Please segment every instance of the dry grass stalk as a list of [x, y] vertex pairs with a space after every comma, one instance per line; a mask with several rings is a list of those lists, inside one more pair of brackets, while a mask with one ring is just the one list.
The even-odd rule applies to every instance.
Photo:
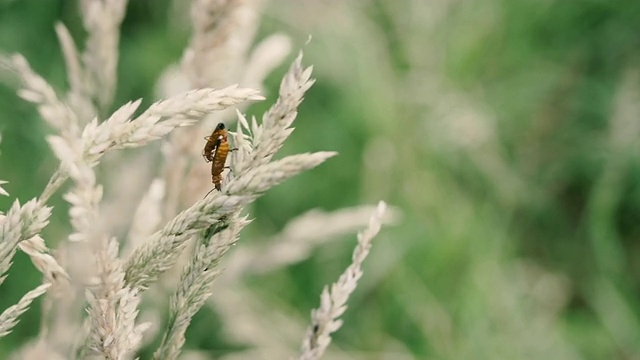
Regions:
[[[145, 288], [163, 272], [173, 265], [187, 240], [199, 231], [213, 226], [221, 230], [228, 225], [228, 217], [272, 187], [291, 177], [316, 166], [336, 154], [331, 152], [293, 155], [270, 163], [268, 161], [282, 145], [283, 140], [292, 132], [289, 126], [297, 114], [296, 110], [305, 92], [313, 82], [310, 78], [311, 69], [302, 67], [300, 55], [294, 62], [282, 82], [280, 96], [274, 106], [285, 120], [277, 121], [265, 115], [266, 122], [259, 126], [254, 123], [252, 127], [253, 134], [274, 133], [273, 139], [265, 138], [250, 141], [258, 146], [254, 151], [252, 147], [241, 147], [232, 155], [237, 156], [232, 161], [233, 173], [237, 175], [224, 187], [223, 193], [215, 192], [197, 202], [190, 208], [179, 214], [160, 231], [154, 235], [131, 255], [127, 262], [126, 270], [128, 283], [134, 287]], [[240, 131], [233, 137], [238, 141], [245, 138]], [[269, 153], [260, 159], [255, 153], [263, 154], [265, 148]], [[274, 114], [271, 109], [267, 114]]]
[[229, 218], [229, 227], [213, 236], [209, 229], [200, 232], [196, 238], [196, 246], [189, 262], [183, 270], [177, 291], [171, 296], [169, 321], [168, 326], [160, 346], [154, 355], [154, 359], [163, 359], [172, 360], [177, 358], [185, 341], [185, 333], [192, 318], [203, 305], [213, 292], [212, 287], [214, 281], [221, 271], [218, 267], [220, 260], [238, 239], [239, 233], [249, 222], [246, 218], [241, 217], [236, 213]]
[[346, 303], [351, 293], [355, 290], [358, 281], [362, 275], [362, 264], [367, 256], [371, 247], [371, 242], [380, 230], [382, 219], [386, 206], [385, 202], [380, 202], [375, 213], [371, 216], [368, 228], [358, 234], [358, 243], [353, 253], [351, 265], [346, 270], [330, 288], [325, 286], [322, 293], [320, 307], [311, 312], [312, 323], [308, 330], [302, 345], [299, 360], [311, 360], [320, 358], [331, 341], [331, 333], [335, 332], [342, 326], [342, 322], [339, 318], [347, 309]]
[[[36, 105], [41, 116], [57, 133], [46, 138], [60, 164], [38, 201], [34, 199], [21, 206], [17, 201], [0, 221], [0, 284], [18, 247], [28, 254], [49, 283], [68, 278], [75, 288], [66, 295], [71, 305], [64, 309], [52, 305], [55, 299], [49, 299], [43, 318], [56, 318], [49, 313], [59, 311], [69, 314], [82, 305], [73, 295], [79, 289], [86, 290], [88, 317], [76, 345], [66, 344], [72, 354], [83, 345], [82, 358], [95, 355], [105, 359], [129, 359], [140, 347], [146, 324], [136, 324], [141, 293], [173, 266], [189, 240], [197, 242], [171, 298], [169, 323], [160, 346], [153, 357], [160, 359], [177, 359], [185, 340], [185, 332], [192, 318], [211, 295], [213, 282], [220, 273], [219, 262], [238, 238], [240, 231], [249, 221], [239, 215], [245, 207], [272, 187], [335, 156], [334, 152], [303, 153], [272, 160], [293, 130], [291, 126], [306, 92], [313, 85], [312, 68], [302, 66], [302, 53], [297, 57], [282, 80], [277, 101], [263, 116], [261, 125], [252, 117], [251, 124], [238, 112], [238, 130], [231, 136], [238, 149], [230, 157], [232, 171], [223, 182], [223, 191], [212, 193], [178, 214], [153, 234], [161, 222], [160, 209], [165, 189], [179, 189], [176, 183], [156, 181], [141, 204], [130, 232], [129, 246], [135, 249], [126, 257], [120, 255], [118, 242], [103, 225], [99, 208], [104, 196], [94, 169], [109, 150], [143, 146], [181, 127], [193, 125], [215, 112], [249, 101], [263, 99], [256, 90], [231, 86], [216, 90], [205, 86], [227, 84], [225, 76], [239, 77], [258, 23], [256, 12], [262, 2], [258, 0], [197, 0], [193, 2], [194, 37], [183, 61], [184, 71], [190, 74], [193, 85], [202, 87], [155, 103], [136, 117], [141, 100], [125, 103], [109, 116], [99, 117], [110, 106], [115, 86], [119, 29], [126, 7], [126, 0], [81, 0], [81, 6], [88, 35], [84, 53], [79, 53], [68, 30], [60, 23], [56, 27], [67, 65], [70, 89], [66, 96], [59, 96], [46, 81], [32, 70], [24, 57], [0, 58], [0, 64], [14, 71], [22, 81], [20, 96]], [[339, 317], [362, 272], [360, 267], [369, 250], [371, 239], [379, 229], [385, 205], [381, 203], [367, 230], [360, 234], [352, 264], [331, 289], [324, 292], [321, 307], [313, 312], [313, 325], [304, 344], [302, 358], [318, 358], [330, 341], [330, 334], [340, 326]], [[70, 177], [74, 184], [64, 197], [71, 205], [69, 213], [73, 232], [63, 247], [67, 257], [93, 258], [92, 282], [88, 285], [67, 274], [70, 264], [65, 268], [57, 262], [38, 234], [47, 223], [51, 210], [44, 203]], [[266, 39], [248, 61], [246, 78], [258, 85], [289, 49], [286, 38], [276, 36]], [[7, 334], [34, 298], [45, 292], [50, 285], [45, 284], [27, 293], [20, 302], [0, 315], [0, 337]], [[57, 327], [44, 322], [38, 349], [47, 348], [47, 329]], [[221, 62], [215, 67], [209, 63], [213, 57]], [[226, 62], [238, 67], [233, 71], [228, 70]], [[81, 329], [77, 323], [65, 328]], [[277, 49], [273, 55], [264, 49]]]
[[3, 281], [6, 273], [10, 268], [12, 259], [20, 242], [35, 237], [47, 225], [51, 212], [51, 208], [38, 205], [34, 198], [21, 206], [17, 199], [9, 210], [0, 221], [1, 228], [0, 233], [0, 285]]
[[188, 75], [194, 87], [221, 86], [241, 80], [239, 71], [243, 70], [247, 51], [251, 45], [257, 28], [259, 24], [259, 16], [262, 0], [194, 0], [191, 6], [191, 17], [193, 24], [193, 34], [189, 45], [183, 57], [183, 68]]
[[30, 291], [22, 297], [18, 303], [6, 309], [0, 316], [0, 337], [3, 337], [10, 333], [12, 328], [18, 323], [18, 317], [27, 310], [28, 310], [29, 306], [33, 300], [43, 294], [50, 286], [50, 284], [44, 284]]
[[124, 285], [124, 273], [121, 262], [118, 256], [118, 242], [114, 239], [103, 238], [101, 242], [102, 248], [96, 253], [96, 263], [98, 275], [98, 281], [93, 291], [87, 290], [86, 294], [89, 306], [88, 311], [90, 322], [90, 339], [89, 348], [96, 353], [102, 355], [105, 359], [112, 360], [123, 359], [129, 357], [131, 353], [138, 349], [142, 336], [142, 332], [147, 328], [148, 324], [135, 325], [135, 321], [138, 313], [137, 307], [140, 301], [139, 291]]
[[115, 89], [119, 39], [120, 33], [119, 28], [125, 14], [127, 0], [82, 0], [80, 4], [83, 23], [88, 35], [86, 42], [86, 48], [82, 58], [89, 83], [90, 97], [103, 109], [110, 105]]

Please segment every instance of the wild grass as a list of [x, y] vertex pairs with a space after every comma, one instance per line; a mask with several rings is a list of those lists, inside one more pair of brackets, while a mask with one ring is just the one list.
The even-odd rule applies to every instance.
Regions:
[[[257, 20], [233, 21], [258, 10], [258, 3], [194, 1], [192, 15], [195, 26], [191, 44], [185, 52], [181, 74], [189, 76], [192, 89], [153, 103], [140, 112], [141, 100], [128, 101], [109, 115], [103, 115], [110, 106], [114, 95], [118, 53], [119, 26], [124, 16], [126, 1], [81, 1], [81, 14], [87, 35], [84, 50], [79, 52], [70, 33], [61, 22], [55, 26], [64, 53], [70, 90], [61, 94], [32, 69], [26, 59], [18, 54], [0, 58], [0, 65], [20, 80], [19, 96], [36, 106], [40, 116], [55, 132], [46, 139], [59, 164], [41, 195], [22, 205], [16, 201], [2, 218], [0, 262], [3, 281], [18, 248], [30, 256], [43, 277], [43, 284], [23, 296], [21, 300], [0, 314], [0, 336], [9, 334], [34, 299], [47, 293], [42, 309], [39, 336], [13, 354], [26, 359], [44, 349], [59, 358], [133, 359], [143, 346], [143, 337], [154, 324], [157, 332], [163, 325], [140, 321], [139, 314], [144, 307], [142, 294], [170, 269], [183, 269], [170, 298], [166, 328], [160, 332], [162, 339], [152, 357], [156, 359], [177, 359], [185, 343], [185, 334], [192, 319], [213, 294], [214, 281], [223, 270], [220, 263], [225, 254], [238, 242], [241, 230], [250, 222], [245, 212], [248, 206], [269, 189], [298, 174], [312, 169], [337, 154], [329, 151], [296, 154], [273, 159], [293, 131], [292, 125], [305, 94], [313, 84], [312, 68], [303, 66], [301, 52], [284, 75], [276, 102], [265, 113], [259, 123], [254, 116], [249, 122], [238, 110], [236, 131], [232, 135], [234, 147], [221, 191], [204, 192], [213, 185], [206, 180], [199, 182], [198, 194], [207, 194], [189, 205], [185, 198], [170, 206], [188, 205], [163, 225], [156, 207], [162, 207], [165, 189], [179, 194], [170, 178], [155, 180], [150, 193], [139, 203], [140, 214], [131, 225], [132, 240], [114, 237], [102, 215], [104, 188], [95, 169], [106, 154], [114, 150], [139, 147], [164, 138], [169, 147], [181, 141], [179, 135], [167, 140], [167, 135], [181, 127], [194, 127], [208, 118], [228, 119], [232, 113], [220, 111], [248, 101], [264, 100], [257, 90], [230, 85], [229, 80], [242, 81], [242, 72], [253, 74], [253, 82], [262, 80], [256, 75], [273, 66], [253, 57], [246, 70], [240, 66], [230, 79], [214, 80], [217, 74], [228, 73], [225, 68], [208, 64], [208, 59], [225, 57], [229, 62], [245, 60]], [[335, 322], [345, 309], [346, 300], [362, 274], [360, 266], [368, 252], [371, 239], [379, 231], [385, 206], [382, 201], [370, 222], [368, 231], [361, 235], [352, 266], [332, 289], [337, 308], [328, 310], [324, 301], [319, 311], [330, 311], [331, 321]], [[58, 243], [55, 252], [46, 246], [41, 234], [55, 208], [45, 205], [68, 179], [72, 182], [63, 197], [70, 205], [68, 215], [72, 233]], [[319, 358], [336, 328], [314, 316], [314, 326], [321, 329], [322, 348], [304, 345], [301, 357]], [[177, 161], [190, 161], [199, 157], [199, 152], [185, 151]], [[257, 53], [272, 62], [273, 54]], [[147, 211], [155, 211], [156, 217], [146, 218]], [[161, 303], [156, 303], [155, 312], [162, 313]], [[128, 243], [129, 254], [119, 250]], [[185, 179], [187, 171], [173, 175]], [[69, 262], [71, 258], [82, 259], [81, 263]], [[225, 85], [218, 90], [206, 86]], [[268, 46], [280, 46], [269, 39]], [[238, 41], [245, 43], [238, 52]], [[209, 126], [201, 124], [200, 131]]]
[[[63, 168], [56, 172], [59, 161], [46, 140], [48, 135], [65, 138], [55, 125], [43, 121], [34, 106], [15, 97], [16, 86], [0, 87], [0, 180], [9, 197], [0, 196], [0, 207], [15, 220], [37, 221], [20, 210], [34, 198], [53, 210], [38, 237], [21, 241], [0, 291], [0, 312], [19, 303], [24, 295], [47, 281], [53, 284], [17, 318], [20, 322], [0, 342], [0, 358], [53, 358], [85, 357], [95, 341], [84, 312], [86, 284], [111, 310], [120, 306], [110, 300], [130, 299], [131, 290], [109, 295], [106, 276], [102, 285], [86, 269], [98, 250], [107, 258], [106, 246], [89, 247], [86, 241], [68, 242], [72, 232], [65, 193], [102, 195], [97, 207], [92, 201], [76, 201], [73, 207], [101, 220], [102, 246], [116, 237], [123, 268], [147, 261], [135, 254], [161, 231], [174, 239], [166, 248], [184, 247], [175, 264], [156, 276], [172, 259], [133, 281], [143, 286], [134, 327], [148, 322], [136, 352], [143, 360], [179, 347], [181, 359], [280, 359], [301, 356], [300, 347], [327, 343], [311, 336], [320, 317], [331, 331], [341, 319], [323, 358], [343, 359], [637, 359], [640, 334], [637, 248], [639, 196], [637, 39], [639, 6], [632, 2], [500, 1], [466, 2], [402, 1], [206, 1], [140, 0], [127, 5], [116, 47], [105, 37], [103, 48], [117, 49], [117, 67], [111, 103], [99, 102], [92, 73], [103, 67], [85, 64], [96, 57], [82, 55], [101, 34], [89, 35], [72, 1], [0, 1], [0, 48], [6, 54], [21, 53], [31, 68], [78, 117], [78, 134], [97, 114], [99, 126], [122, 106], [142, 97], [132, 120], [156, 102], [205, 87], [221, 90], [232, 84], [258, 91], [267, 100], [246, 102], [210, 115], [135, 149], [109, 149], [99, 157], [93, 186], [79, 185]], [[279, 87], [299, 48], [303, 48], [302, 73], [312, 63], [315, 81], [296, 110], [295, 130], [269, 162], [306, 152], [337, 151], [339, 155], [274, 187], [227, 217], [241, 223], [250, 216], [238, 239], [223, 236], [231, 227], [194, 232], [186, 242], [165, 225], [211, 206], [202, 197], [211, 189], [210, 169], [199, 156], [204, 140], [219, 121], [229, 126], [232, 146], [252, 151], [258, 133], [252, 130], [278, 101]], [[351, 261], [355, 233], [362, 230], [376, 207], [355, 205], [376, 202], [381, 198], [403, 210], [402, 222], [379, 233], [363, 267], [364, 273], [339, 319], [334, 319], [331, 292], [321, 300], [322, 288], [335, 282]], [[231, 183], [252, 186], [244, 171], [225, 171], [220, 201]], [[232, 151], [226, 164], [233, 167], [250, 161], [245, 152]], [[199, 302], [211, 291], [211, 295], [194, 317], [188, 301]], [[119, 319], [103, 326], [127, 327], [132, 323]], [[50, 107], [45, 113], [66, 114], [66, 107]], [[110, 20], [100, 26], [103, 30], [121, 26]], [[79, 235], [95, 230], [78, 223]], [[211, 261], [223, 272], [204, 270]], [[101, 54], [103, 64], [116, 52]], [[59, 291], [70, 301], [55, 301]], [[213, 287], [189, 286], [213, 281]], [[310, 319], [309, 309], [323, 309]]]

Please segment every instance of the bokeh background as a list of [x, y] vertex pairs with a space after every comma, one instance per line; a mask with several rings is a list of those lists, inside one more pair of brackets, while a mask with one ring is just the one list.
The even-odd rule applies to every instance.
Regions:
[[[331, 346], [346, 358], [395, 359], [640, 359], [640, 42], [640, 2], [587, 0], [383, 1], [272, 1], [266, 6], [258, 38], [280, 31], [292, 37], [294, 49], [304, 48], [306, 64], [313, 64], [317, 80], [300, 109], [295, 131], [282, 153], [334, 150], [341, 154], [318, 168], [282, 184], [259, 199], [250, 212], [254, 220], [241, 239], [249, 243], [279, 232], [289, 220], [312, 208], [332, 210], [385, 200], [402, 211], [401, 222], [383, 229], [366, 264], [364, 276]], [[154, 86], [162, 70], [179, 59], [190, 35], [183, 7], [167, 0], [131, 0], [122, 28], [118, 86], [114, 107], [132, 99], [144, 97], [143, 107], [154, 99]], [[7, 209], [15, 198], [25, 201], [40, 194], [57, 163], [44, 138], [51, 132], [38, 117], [34, 108], [16, 96], [14, 88], [0, 85], [0, 176], [11, 196], [0, 198], [0, 209]], [[76, 1], [0, 0], [0, 52], [21, 52], [35, 69], [59, 89], [66, 89], [64, 65], [53, 27], [56, 21], [63, 21], [80, 44], [84, 35]], [[333, 282], [347, 265], [356, 239], [352, 234], [318, 248], [308, 260], [274, 272], [242, 279], [263, 307], [306, 322], [324, 284]], [[234, 317], [205, 308], [197, 315], [187, 335], [186, 349], [198, 349], [212, 356], [232, 355], [251, 344], [224, 333]], [[8, 307], [40, 282], [40, 276], [21, 252], [0, 290], [0, 310]], [[37, 301], [10, 335], [0, 340], [0, 359], [38, 333], [40, 312]], [[50, 245], [68, 235], [67, 206], [59, 194], [51, 201], [56, 209], [43, 236]], [[267, 95], [272, 100], [289, 60], [269, 77]], [[248, 113], [261, 114], [269, 102], [251, 107]], [[278, 332], [276, 324], [262, 324], [264, 332]], [[153, 352], [153, 342], [141, 355], [146, 359]], [[217, 289], [213, 296], [224, 296], [224, 289]]]

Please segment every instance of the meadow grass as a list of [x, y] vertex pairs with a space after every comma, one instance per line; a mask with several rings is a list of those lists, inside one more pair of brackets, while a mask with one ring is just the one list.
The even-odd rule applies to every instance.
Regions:
[[[308, 2], [196, 2], [194, 7], [171, 1], [139, 1], [128, 4], [119, 35], [84, 32], [86, 17], [74, 6], [25, 0], [0, 4], [0, 19], [25, 19], [0, 22], [2, 53], [19, 53], [60, 97], [53, 101], [47, 88], [20, 94], [38, 109], [16, 99], [14, 78], [1, 75], [11, 86], [0, 88], [1, 130], [0, 177], [9, 196], [0, 197], [0, 205], [8, 219], [28, 219], [33, 226], [5, 235], [22, 242], [0, 291], [0, 309], [19, 314], [33, 297], [45, 290], [0, 342], [0, 358], [37, 358], [42, 352], [68, 358], [69, 349], [92, 348], [109, 326], [145, 336], [113, 340], [119, 349], [138, 348], [141, 358], [173, 358], [180, 348], [182, 358], [272, 359], [297, 357], [301, 342], [303, 359], [313, 345], [329, 343], [319, 331], [336, 329], [331, 291], [321, 290], [336, 281], [351, 261], [355, 233], [364, 227], [375, 208], [358, 206], [384, 199], [390, 206], [387, 220], [397, 223], [380, 233], [363, 267], [363, 274], [324, 358], [465, 359], [625, 359], [639, 356], [638, 227], [638, 72], [636, 68], [639, 5], [629, 3], [492, 1], [471, 4], [420, 1]], [[72, 174], [58, 175], [56, 164], [77, 146], [71, 139], [97, 115], [100, 120], [129, 112], [136, 118], [157, 101], [203, 87], [222, 89], [234, 83], [260, 91], [267, 99], [220, 112], [182, 129], [164, 128], [161, 138], [139, 149], [113, 151], [99, 138], [101, 120], [91, 127], [96, 151]], [[59, 304], [45, 300], [57, 289], [39, 287], [44, 279], [83, 279], [88, 255], [98, 252], [115, 266], [101, 270], [120, 291], [96, 290], [89, 298], [92, 309], [104, 305], [130, 315], [107, 324], [91, 317], [84, 338], [70, 337], [83, 321], [84, 289], [74, 288], [75, 303]], [[296, 132], [273, 127], [271, 132], [255, 131], [266, 117], [287, 118], [272, 107], [280, 101], [282, 77], [292, 70], [290, 48], [305, 51], [299, 75], [313, 63], [313, 87], [304, 86], [304, 101], [294, 100]], [[231, 141], [244, 151], [232, 152], [225, 184], [233, 193], [201, 199], [211, 187], [209, 169], [200, 156], [205, 137], [219, 120], [227, 122], [235, 134]], [[281, 159], [313, 151], [335, 151], [340, 155], [249, 200], [264, 190], [255, 176], [277, 177]], [[70, 233], [80, 240], [93, 230], [105, 234], [97, 246], [68, 251]], [[77, 131], [69, 129], [68, 108], [81, 115]], [[39, 197], [47, 187], [45, 208], [28, 200]], [[103, 226], [96, 229], [81, 221], [94, 216]], [[87, 83], [87, 73], [118, 73], [118, 77], [99, 75]], [[95, 54], [85, 42], [112, 50]], [[161, 260], [147, 272], [138, 270], [153, 259]], [[224, 254], [221, 271], [207, 271]], [[268, 147], [255, 146], [260, 137], [273, 140]], [[45, 124], [41, 118], [53, 114], [61, 121]], [[162, 251], [146, 258], [144, 246]], [[222, 12], [206, 11], [217, 4], [227, 5]], [[187, 303], [204, 304], [195, 315]], [[68, 107], [41, 107], [62, 100]], [[129, 240], [115, 247], [111, 236]], [[107, 20], [101, 31], [120, 26]], [[283, 147], [273, 160], [270, 146]], [[114, 52], [118, 54], [117, 70], [111, 66]], [[16, 197], [22, 206], [11, 212]], [[203, 276], [194, 288], [195, 272]], [[128, 127], [129, 118], [115, 122]]]

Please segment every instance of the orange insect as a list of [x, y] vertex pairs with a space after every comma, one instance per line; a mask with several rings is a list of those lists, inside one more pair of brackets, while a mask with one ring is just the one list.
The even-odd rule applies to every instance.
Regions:
[[216, 190], [221, 191], [222, 173], [224, 169], [227, 156], [229, 151], [228, 135], [224, 123], [219, 123], [210, 136], [205, 137], [206, 143], [202, 154], [206, 162], [212, 162], [211, 172], [212, 176], [212, 182]]
[[203, 150], [202, 155], [206, 162], [211, 162], [214, 158], [216, 149], [219, 143], [227, 140], [227, 132], [224, 123], [219, 123], [214, 130], [211, 135], [204, 138], [207, 142]]

